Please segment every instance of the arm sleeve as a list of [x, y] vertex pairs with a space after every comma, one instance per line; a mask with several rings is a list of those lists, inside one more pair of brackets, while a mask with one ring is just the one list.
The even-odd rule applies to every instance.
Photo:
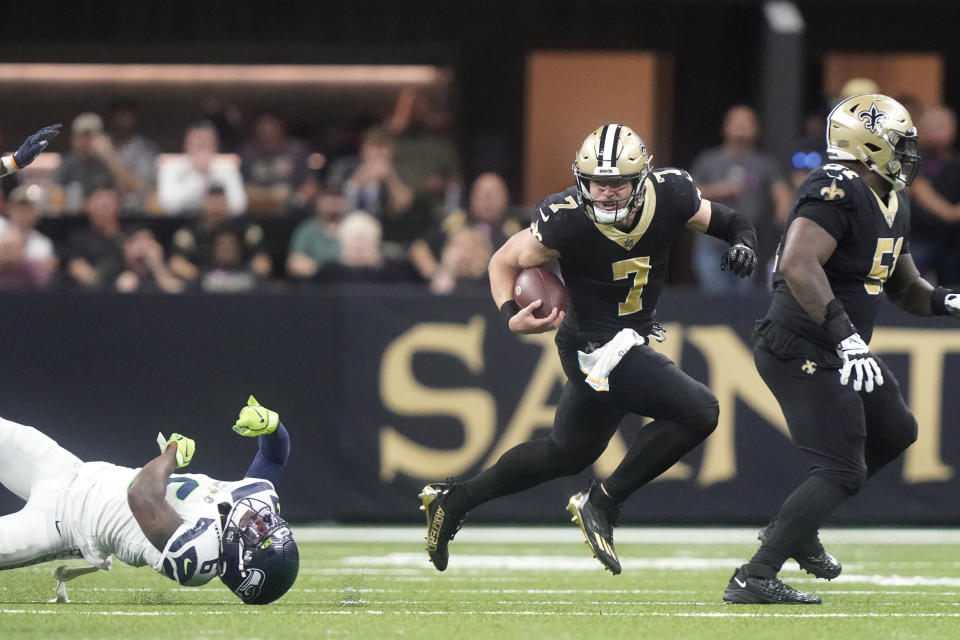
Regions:
[[711, 201], [711, 218], [705, 233], [726, 241], [731, 245], [742, 244], [755, 250], [757, 245], [757, 235], [755, 227], [746, 217], [727, 206], [717, 202]]
[[290, 439], [287, 431], [281, 421], [273, 434], [258, 436], [259, 449], [257, 453], [246, 472], [244, 476], [248, 477], [265, 479], [276, 485], [283, 473], [290, 451]]
[[796, 216], [808, 218], [820, 226], [839, 242], [844, 236], [850, 225], [849, 219], [842, 210], [835, 206], [822, 201], [814, 200], [808, 200], [799, 206], [796, 211]]

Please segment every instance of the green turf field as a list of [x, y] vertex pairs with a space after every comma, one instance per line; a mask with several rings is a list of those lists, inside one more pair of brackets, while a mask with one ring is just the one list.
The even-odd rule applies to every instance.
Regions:
[[84, 576], [68, 584], [71, 604], [47, 604], [56, 582], [49, 575], [60, 562], [0, 573], [0, 639], [31, 638], [227, 638], [240, 640], [297, 638], [550, 639], [738, 639], [960, 639], [960, 531], [938, 530], [899, 531], [839, 530], [824, 532], [823, 541], [845, 564], [843, 576], [832, 582], [816, 581], [790, 563], [782, 576], [795, 587], [821, 595], [824, 605], [799, 607], [723, 606], [720, 596], [734, 568], [754, 550], [754, 530], [654, 529], [617, 529], [617, 541], [625, 573], [612, 577], [591, 557], [573, 525], [568, 528], [506, 529], [467, 527], [453, 544], [449, 569], [441, 574], [431, 568], [422, 549], [420, 528], [298, 529], [302, 561], [300, 577], [290, 594], [276, 604], [256, 608], [243, 605], [216, 582], [199, 589], [182, 589], [146, 568], [117, 567], [112, 572]]

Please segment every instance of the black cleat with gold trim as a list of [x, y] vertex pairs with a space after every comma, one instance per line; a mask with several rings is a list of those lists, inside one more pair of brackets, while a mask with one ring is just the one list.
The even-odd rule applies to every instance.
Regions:
[[431, 561], [437, 570], [444, 571], [447, 567], [449, 556], [448, 545], [460, 528], [464, 516], [453, 516], [445, 507], [446, 499], [454, 485], [450, 483], [433, 483], [425, 486], [419, 495], [422, 502], [420, 509], [425, 512], [427, 525], [426, 548]]
[[621, 574], [621, 565], [613, 544], [613, 528], [623, 506], [616, 505], [607, 497], [599, 494], [603, 490], [592, 480], [587, 490], [571, 497], [566, 508], [572, 515], [572, 521], [578, 524], [594, 556], [609, 570], [615, 575]]

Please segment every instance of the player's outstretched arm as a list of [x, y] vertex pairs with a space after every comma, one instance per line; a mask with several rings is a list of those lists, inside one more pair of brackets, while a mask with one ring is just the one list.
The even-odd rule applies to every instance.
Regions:
[[32, 163], [48, 144], [50, 140], [59, 134], [61, 124], [54, 124], [41, 129], [27, 138], [14, 154], [0, 158], [0, 176], [7, 175], [23, 168]]
[[564, 318], [564, 312], [554, 308], [550, 315], [540, 319], [534, 316], [533, 311], [543, 303], [536, 300], [522, 310], [514, 300], [513, 293], [514, 285], [518, 276], [523, 269], [541, 265], [558, 258], [560, 254], [556, 250], [550, 249], [540, 242], [530, 230], [521, 230], [512, 236], [491, 258], [488, 268], [492, 296], [496, 305], [507, 320], [508, 326], [512, 331], [519, 333], [539, 333], [557, 329]]
[[960, 317], [960, 297], [954, 291], [940, 287], [935, 287], [923, 278], [909, 253], [904, 253], [898, 258], [895, 269], [886, 283], [884, 289], [892, 302], [909, 313], [920, 316], [949, 315]]
[[143, 533], [155, 548], [162, 552], [171, 537], [181, 524], [181, 519], [165, 499], [168, 477], [180, 466], [184, 466], [192, 456], [194, 448], [193, 441], [174, 433], [163, 448], [161, 455], [148, 462], [139, 472], [128, 490], [128, 504]]
[[699, 209], [685, 225], [689, 228], [727, 241], [730, 247], [721, 259], [720, 268], [743, 278], [753, 275], [757, 265], [756, 247], [757, 243], [757, 234], [755, 226], [746, 217], [723, 204], [702, 199]]
[[239, 435], [258, 438], [258, 451], [244, 476], [265, 479], [276, 485], [282, 476], [290, 451], [290, 441], [289, 434], [280, 420], [278, 413], [260, 405], [251, 394], [246, 405], [241, 410], [233, 429]]

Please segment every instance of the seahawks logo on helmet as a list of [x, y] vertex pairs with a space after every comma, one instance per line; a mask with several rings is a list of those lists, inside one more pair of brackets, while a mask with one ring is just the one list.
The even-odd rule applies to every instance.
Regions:
[[297, 545], [287, 524], [274, 510], [272, 506], [261, 500], [247, 497], [233, 504], [227, 518], [221, 542], [220, 563], [220, 580], [246, 604], [266, 604], [279, 598], [286, 593], [296, 580], [299, 568], [299, 553]]
[[255, 600], [259, 597], [261, 590], [261, 586], [264, 580], [264, 573], [258, 569], [248, 569], [246, 577], [235, 591], [244, 601], [251, 600]]

